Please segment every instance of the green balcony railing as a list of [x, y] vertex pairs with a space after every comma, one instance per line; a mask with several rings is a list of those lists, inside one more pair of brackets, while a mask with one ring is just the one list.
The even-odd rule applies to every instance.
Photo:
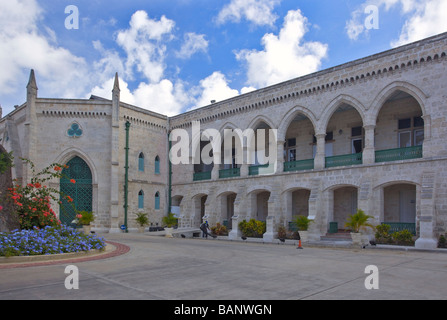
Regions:
[[414, 235], [416, 235], [416, 225], [415, 223], [411, 223], [393, 222], [384, 222], [381, 224], [389, 225], [390, 227], [389, 234], [391, 234], [395, 232], [399, 232], [405, 230], [407, 230]]
[[310, 170], [314, 169], [314, 159], [310, 159], [308, 160], [295, 161], [289, 162], [285, 162], [284, 165], [284, 172], [292, 172], [297, 171]]
[[232, 169], [228, 169], [220, 170], [219, 173], [219, 178], [222, 179], [226, 178], [239, 177], [240, 175], [240, 168], [230, 168]]
[[202, 172], [194, 173], [193, 177], [193, 181], [202, 181], [211, 180], [211, 171], [207, 172]]
[[386, 162], [390, 162], [395, 161], [406, 160], [422, 158], [423, 156], [422, 150], [422, 146], [417, 146], [413, 147], [401, 148], [395, 149], [375, 151], [375, 163]]
[[356, 154], [351, 154], [338, 156], [326, 157], [326, 168], [338, 167], [341, 166], [358, 165], [363, 163], [362, 158], [362, 153], [358, 153]]
[[[258, 176], [261, 168], [269, 168], [269, 164], [265, 164], [267, 165], [251, 166], [249, 168], [249, 175], [252, 176]], [[273, 167], [272, 165], [272, 169], [268, 171], [272, 171], [271, 173], [273, 173]]]

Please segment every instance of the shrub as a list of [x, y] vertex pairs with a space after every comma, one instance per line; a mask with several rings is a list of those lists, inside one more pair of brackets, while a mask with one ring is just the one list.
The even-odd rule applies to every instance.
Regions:
[[245, 219], [239, 223], [239, 228], [244, 236], [247, 237], [252, 237], [259, 238], [263, 236], [263, 235], [266, 231], [266, 222], [258, 221], [254, 219], [250, 219], [248, 223]]
[[228, 231], [226, 227], [227, 226], [222, 225], [219, 223], [217, 223], [216, 226], [212, 227], [211, 228], [212, 233], [215, 235], [221, 236], [228, 235]]
[[278, 238], [281, 239], [286, 239], [288, 236], [287, 231], [285, 227], [286, 226], [281, 225], [279, 226], [278, 227]]
[[90, 211], [75, 211], [77, 212], [76, 219], [77, 220], [75, 220], [78, 225], [88, 225], [95, 220], [94, 213]]
[[44, 229], [35, 228], [28, 230], [16, 230], [10, 233], [0, 233], [0, 256], [21, 256], [42, 255], [66, 253], [87, 251], [95, 249], [101, 250], [105, 248], [105, 243], [104, 239], [91, 234], [85, 234], [81, 232], [63, 225], [59, 227], [46, 226]]
[[414, 243], [413, 237], [412, 233], [408, 230], [407, 231], [406, 229], [401, 231], [395, 232], [392, 235], [392, 237], [396, 244], [405, 245], [413, 245]]
[[384, 243], [384, 244], [393, 242], [392, 241], [392, 238], [390, 234], [389, 235], [390, 225], [384, 224], [380, 224], [382, 225], [378, 225], [376, 228], [375, 238], [377, 243]]

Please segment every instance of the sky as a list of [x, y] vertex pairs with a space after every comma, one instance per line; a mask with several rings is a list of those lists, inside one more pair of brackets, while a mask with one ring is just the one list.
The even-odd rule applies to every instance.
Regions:
[[70, 98], [87, 99], [93, 94], [110, 100], [115, 72], [120, 76], [121, 101], [165, 115], [171, 116], [210, 104], [211, 100], [219, 101], [342, 64], [447, 31], [447, 0], [248, 0], [42, 0], [0, 0], [0, 102], [4, 116], [26, 101], [26, 87], [31, 69], [35, 70], [39, 98]]

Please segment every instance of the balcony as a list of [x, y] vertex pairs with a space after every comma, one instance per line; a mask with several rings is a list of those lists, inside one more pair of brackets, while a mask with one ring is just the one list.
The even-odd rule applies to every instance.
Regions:
[[211, 171], [209, 172], [202, 172], [194, 173], [193, 177], [193, 181], [202, 181], [211, 180]]
[[414, 159], [423, 158], [422, 150], [422, 146], [416, 146], [414, 147], [401, 148], [395, 149], [383, 150], [375, 152], [375, 163], [397, 161]]
[[[260, 169], [262, 169], [269, 168], [269, 164], [265, 164], [267, 165], [251, 166], [249, 168], [249, 176], [258, 176], [259, 174]], [[273, 165], [272, 168], [268, 173], [273, 174]]]
[[338, 156], [326, 157], [325, 163], [326, 161], [326, 163], [325, 167], [328, 168], [344, 166], [357, 165], [361, 165], [363, 162], [363, 155], [362, 153], [358, 153], [356, 154], [350, 154]]
[[220, 170], [219, 173], [219, 179], [231, 178], [235, 177], [239, 177], [240, 175], [240, 168], [230, 168], [232, 169], [228, 169]]
[[306, 170], [310, 170], [314, 169], [314, 159], [309, 159], [307, 160], [295, 161], [289, 162], [285, 162], [284, 165], [284, 172], [293, 172]]

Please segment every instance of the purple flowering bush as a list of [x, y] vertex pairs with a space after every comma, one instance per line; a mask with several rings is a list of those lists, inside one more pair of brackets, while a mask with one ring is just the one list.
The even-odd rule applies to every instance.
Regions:
[[0, 233], [0, 256], [10, 257], [11, 256], [22, 256], [43, 255], [67, 253], [89, 251], [94, 249], [103, 250], [106, 244], [104, 239], [92, 234], [85, 234], [81, 231], [62, 225], [56, 227], [52, 226], [48, 226], [42, 229], [34, 228], [31, 230], [16, 230], [9, 233]]

